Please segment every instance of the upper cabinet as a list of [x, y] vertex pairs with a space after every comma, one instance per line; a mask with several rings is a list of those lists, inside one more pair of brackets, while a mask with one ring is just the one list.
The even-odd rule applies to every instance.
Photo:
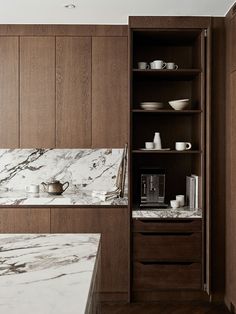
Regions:
[[63, 148], [91, 148], [91, 61], [91, 37], [58, 37], [56, 40], [56, 147]]
[[94, 37], [92, 40], [92, 147], [97, 148], [101, 147], [112, 148], [122, 148], [127, 141], [128, 127], [128, 51], [127, 37]]
[[21, 37], [20, 40], [20, 146], [23, 148], [48, 148], [55, 147], [55, 37]]
[[19, 129], [18, 116], [19, 112], [18, 105], [18, 96], [19, 92], [18, 87], [19, 82], [18, 77], [18, 37], [1, 37], [0, 40], [0, 107], [0, 148], [15, 148], [19, 147], [19, 135], [18, 131]]
[[127, 36], [119, 33], [116, 28], [92, 28], [87, 27], [84, 34], [79, 27], [77, 32], [65, 35], [46, 31], [37, 35], [1, 36], [0, 41], [0, 107], [1, 111], [0, 120], [0, 147], [6, 148], [122, 148], [127, 141], [128, 127], [128, 47]]

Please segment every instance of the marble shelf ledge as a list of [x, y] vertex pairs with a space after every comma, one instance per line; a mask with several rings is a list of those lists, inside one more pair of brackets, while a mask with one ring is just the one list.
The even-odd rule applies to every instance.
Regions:
[[100, 234], [0, 234], [0, 241], [1, 262], [0, 277], [0, 312], [10, 314], [22, 314], [29, 313], [40, 314], [44, 313], [57, 314], [86, 314], [92, 298], [91, 294], [96, 280], [96, 276], [99, 276], [98, 261], [100, 257]]
[[132, 213], [132, 218], [136, 219], [141, 218], [151, 218], [161, 219], [170, 218], [168, 219], [177, 218], [194, 219], [198, 218], [198, 219], [202, 218], [202, 210], [200, 209], [194, 210], [190, 210], [190, 209], [186, 207], [181, 207], [183, 208], [171, 209], [173, 208], [159, 209], [155, 209], [137, 210], [133, 210]]
[[97, 197], [93, 197], [91, 191], [75, 192], [66, 192], [58, 196], [50, 195], [46, 193], [39, 193], [37, 194], [27, 193], [24, 191], [15, 191], [1, 192], [0, 190], [0, 206], [90, 206], [88, 205], [95, 206], [128, 206], [128, 197], [121, 198], [117, 198], [107, 201], [102, 201]]

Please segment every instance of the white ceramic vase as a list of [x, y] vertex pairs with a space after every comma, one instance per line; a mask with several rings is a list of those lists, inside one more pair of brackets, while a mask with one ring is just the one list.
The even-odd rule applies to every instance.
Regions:
[[160, 134], [159, 132], [155, 132], [154, 138], [153, 143], [154, 141], [154, 148], [156, 149], [160, 149], [161, 151], [162, 147]]

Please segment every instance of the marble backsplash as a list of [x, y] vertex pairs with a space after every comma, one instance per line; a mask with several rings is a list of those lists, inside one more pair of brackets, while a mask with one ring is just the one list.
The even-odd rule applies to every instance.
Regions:
[[63, 183], [68, 180], [70, 184], [69, 190], [112, 190], [115, 185], [118, 170], [122, 157], [123, 149], [0, 149], [0, 188], [7, 188], [11, 190], [24, 190], [27, 185], [34, 184], [39, 184], [42, 182], [48, 182], [54, 179], [60, 180]]

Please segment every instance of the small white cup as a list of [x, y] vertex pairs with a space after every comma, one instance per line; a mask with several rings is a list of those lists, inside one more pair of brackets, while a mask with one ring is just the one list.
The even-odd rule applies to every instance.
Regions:
[[179, 203], [180, 208], [181, 207], [184, 207], [185, 203], [185, 196], [183, 195], [176, 195], [176, 199]]
[[153, 149], [154, 147], [154, 143], [152, 142], [145, 142], [145, 148], [148, 149]]
[[150, 63], [151, 70], [152, 69], [164, 69], [166, 67], [166, 63], [162, 60], [154, 60], [154, 61]]
[[178, 151], [190, 150], [192, 146], [191, 143], [187, 142], [176, 142], [175, 145], [175, 149]]
[[32, 184], [30, 185], [25, 187], [26, 192], [31, 193], [39, 193], [39, 185]]
[[169, 62], [166, 64], [166, 68], [169, 70], [177, 70], [178, 69], [178, 65], [177, 65], [173, 62]]
[[149, 66], [147, 62], [138, 62], [138, 69], [145, 70], [145, 69], [149, 69]]
[[178, 200], [171, 200], [170, 203], [171, 207], [174, 209], [178, 208], [180, 205]]

